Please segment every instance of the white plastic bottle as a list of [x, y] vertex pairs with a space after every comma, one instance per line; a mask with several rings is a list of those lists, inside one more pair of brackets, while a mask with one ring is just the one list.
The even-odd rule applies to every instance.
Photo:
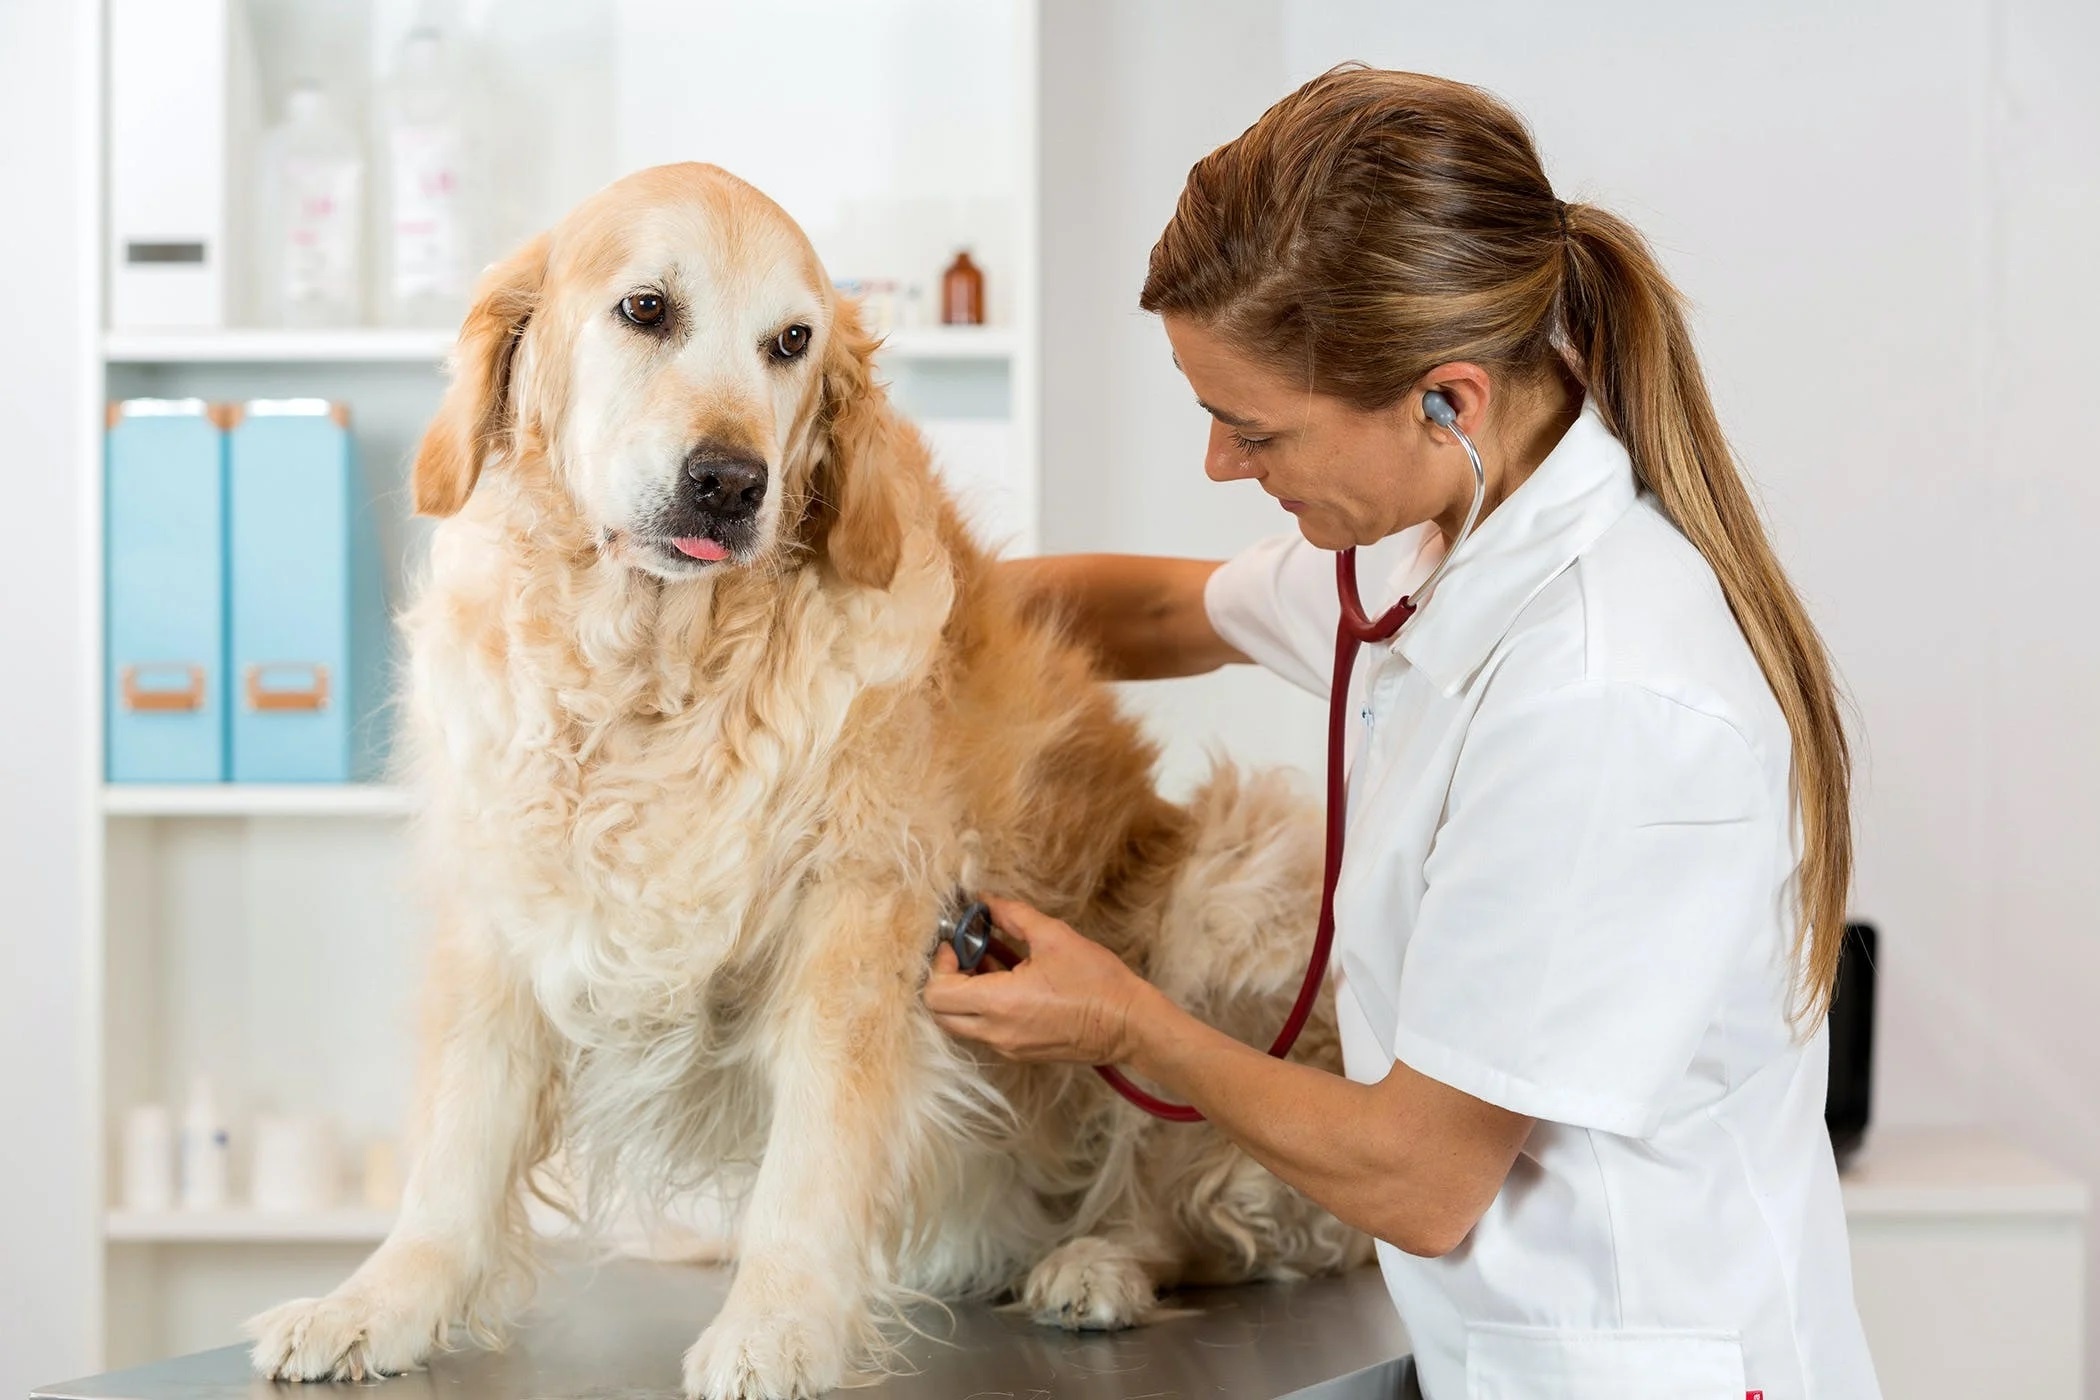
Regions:
[[265, 139], [267, 197], [263, 202], [266, 225], [259, 243], [269, 272], [263, 305], [269, 318], [293, 327], [336, 327], [356, 324], [360, 313], [362, 260], [364, 164], [358, 137], [335, 115], [322, 88], [310, 84], [296, 87], [288, 97], [285, 121]]
[[181, 1134], [179, 1203], [183, 1210], [206, 1211], [225, 1208], [228, 1200], [230, 1137], [209, 1079], [199, 1075], [193, 1082], [191, 1095], [185, 1110]]
[[453, 45], [436, 26], [420, 25], [406, 37], [382, 94], [378, 119], [378, 151], [385, 168], [384, 215], [381, 222], [379, 305], [383, 322], [406, 326], [452, 326], [462, 316], [477, 260], [473, 160], [465, 75]]
[[123, 1205], [129, 1211], [147, 1213], [168, 1211], [174, 1204], [176, 1158], [172, 1114], [161, 1104], [143, 1104], [133, 1107], [125, 1118], [122, 1155]]

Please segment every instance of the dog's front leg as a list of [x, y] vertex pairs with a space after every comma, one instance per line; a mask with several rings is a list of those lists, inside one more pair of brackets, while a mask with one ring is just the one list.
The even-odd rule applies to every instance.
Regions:
[[420, 1364], [453, 1324], [466, 1322], [494, 1341], [509, 1286], [529, 1284], [531, 1238], [524, 1214], [521, 1183], [551, 1134], [553, 1066], [551, 1035], [529, 990], [489, 944], [470, 944], [455, 931], [437, 948], [414, 1132], [417, 1153], [396, 1223], [383, 1243], [346, 1282], [325, 1298], [294, 1300], [249, 1321], [253, 1366], [265, 1377], [284, 1380], [357, 1380], [409, 1370]]
[[739, 1229], [738, 1271], [721, 1312], [685, 1356], [687, 1394], [709, 1400], [798, 1400], [839, 1387], [878, 1341], [872, 1304], [882, 1283], [880, 1259], [893, 1239], [908, 1154], [928, 1126], [918, 1119], [925, 1089], [914, 1066], [918, 994], [934, 912], [872, 882], [829, 884], [808, 896], [797, 935], [811, 952], [790, 971], [771, 1065], [772, 1115], [765, 1153]]

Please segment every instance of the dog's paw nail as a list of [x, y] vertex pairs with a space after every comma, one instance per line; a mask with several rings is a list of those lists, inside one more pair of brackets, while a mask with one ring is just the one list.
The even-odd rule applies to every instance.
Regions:
[[1084, 1237], [1065, 1243], [1033, 1267], [1023, 1291], [1023, 1303], [1037, 1322], [1073, 1330], [1115, 1330], [1143, 1324], [1154, 1311], [1155, 1294], [1152, 1280], [1142, 1264], [1128, 1249], [1098, 1237]]
[[419, 1330], [403, 1318], [354, 1294], [290, 1301], [250, 1320], [245, 1330], [255, 1340], [249, 1357], [256, 1374], [271, 1381], [354, 1381], [413, 1370], [427, 1355], [432, 1328]]
[[827, 1340], [824, 1331], [790, 1316], [747, 1317], [733, 1309], [726, 1309], [687, 1352], [684, 1361], [684, 1387], [689, 1400], [809, 1400], [838, 1388], [847, 1379], [843, 1340]]

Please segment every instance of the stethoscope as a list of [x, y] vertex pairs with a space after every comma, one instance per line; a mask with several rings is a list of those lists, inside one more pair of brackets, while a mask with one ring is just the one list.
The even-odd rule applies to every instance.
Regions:
[[[1314, 944], [1296, 1000], [1267, 1054], [1286, 1058], [1310, 1016], [1330, 961], [1334, 932], [1334, 901], [1344, 850], [1346, 803], [1346, 742], [1350, 684], [1355, 658], [1362, 644], [1389, 641], [1418, 610], [1475, 528], [1485, 500], [1485, 473], [1481, 457], [1469, 436], [1458, 425], [1456, 410], [1444, 392], [1432, 389], [1423, 393], [1424, 416], [1453, 435], [1466, 454], [1474, 475], [1474, 497], [1457, 539], [1422, 584], [1374, 619], [1366, 615], [1360, 598], [1353, 546], [1336, 554], [1336, 577], [1340, 610], [1330, 692], [1325, 781], [1325, 840], [1322, 894]], [[1011, 969], [1022, 959], [994, 935], [991, 914], [982, 902], [958, 902], [939, 923], [940, 938], [952, 945], [962, 971], [974, 973], [988, 955]], [[1114, 1066], [1095, 1066], [1096, 1071], [1131, 1103], [1157, 1117], [1176, 1122], [1202, 1122], [1203, 1115], [1192, 1107], [1163, 1100], [1139, 1087]]]

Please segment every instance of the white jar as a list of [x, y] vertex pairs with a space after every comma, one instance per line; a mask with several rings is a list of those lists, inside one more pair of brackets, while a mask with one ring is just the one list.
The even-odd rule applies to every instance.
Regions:
[[312, 1115], [259, 1115], [254, 1121], [254, 1151], [250, 1185], [251, 1202], [261, 1212], [308, 1212], [330, 1208], [340, 1204], [341, 1174], [339, 1154], [333, 1127], [327, 1119]]

